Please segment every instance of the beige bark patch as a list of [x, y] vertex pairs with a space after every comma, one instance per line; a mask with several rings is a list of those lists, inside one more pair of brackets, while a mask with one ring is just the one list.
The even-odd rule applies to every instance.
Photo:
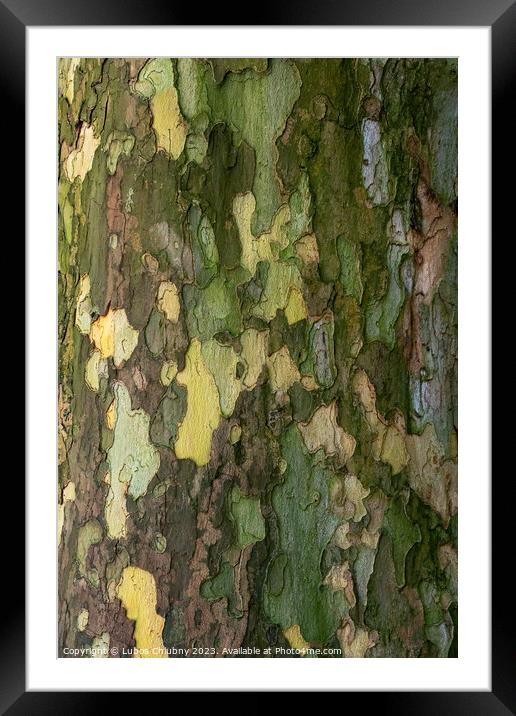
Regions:
[[91, 326], [91, 319], [92, 307], [90, 295], [91, 288], [89, 275], [85, 274], [80, 278], [77, 302], [75, 323], [79, 330], [83, 334], [89, 334]]
[[319, 387], [313, 376], [309, 375], [306, 375], [301, 377], [301, 383], [306, 390], [310, 391], [314, 391], [319, 389]]
[[240, 337], [240, 341], [242, 348], [241, 357], [246, 364], [247, 368], [243, 381], [246, 387], [251, 390], [255, 387], [257, 383], [266, 360], [266, 349], [269, 331], [260, 331], [250, 328], [244, 331]]
[[81, 127], [77, 141], [76, 148], [71, 151], [64, 162], [64, 171], [69, 181], [72, 182], [78, 177], [83, 181], [87, 173], [91, 170], [96, 150], [100, 144], [100, 139], [95, 136], [93, 127], [84, 123]]
[[75, 72], [80, 63], [80, 58], [61, 58], [59, 61], [59, 88], [60, 94], [66, 98], [71, 106], [74, 98], [74, 86]]
[[267, 365], [269, 370], [271, 386], [274, 392], [281, 391], [286, 392], [296, 381], [300, 380], [300, 375], [297, 367], [291, 358], [287, 345], [283, 347], [271, 355], [267, 360]]
[[149, 273], [153, 275], [157, 274], [159, 267], [159, 263], [157, 259], [150, 253], [146, 252], [146, 253], [142, 254], [141, 260], [142, 264]]
[[103, 358], [99, 350], [94, 350], [87, 361], [85, 368], [85, 382], [92, 391], [97, 392], [99, 391], [101, 377], [108, 378], [108, 369], [107, 360]]
[[364, 488], [362, 484], [355, 475], [347, 475], [344, 479], [344, 492], [346, 503], [351, 504], [350, 514], [345, 516], [351, 518], [354, 522], [359, 522], [367, 513], [363, 500], [369, 495], [370, 491], [368, 488]]
[[159, 285], [157, 299], [157, 308], [163, 313], [167, 319], [173, 323], [178, 323], [180, 312], [180, 304], [177, 287], [173, 282], [165, 281]]
[[408, 472], [410, 486], [425, 503], [441, 516], [443, 523], [447, 525], [451, 516], [457, 514], [457, 464], [451, 460], [446, 459], [444, 451], [436, 435], [434, 425], [428, 424], [421, 435], [407, 435], [407, 446], [410, 457]]
[[449, 242], [455, 227], [455, 216], [449, 208], [441, 205], [424, 179], [420, 178], [417, 187], [417, 194], [422, 210], [422, 234], [418, 235], [413, 232], [409, 232], [409, 239], [414, 249], [418, 251], [418, 258], [413, 296], [422, 295], [425, 303], [430, 304], [444, 272]]
[[314, 414], [309, 422], [299, 424], [299, 428], [309, 452], [313, 453], [322, 447], [327, 456], [335, 455], [341, 465], [345, 464], [353, 455], [356, 445], [355, 439], [344, 431], [337, 423], [337, 405], [335, 400], [327, 406], [321, 406]]
[[351, 573], [349, 569], [349, 564], [347, 561], [340, 565], [333, 565], [324, 580], [323, 584], [327, 586], [333, 591], [342, 591], [350, 608], [354, 607], [356, 603], [356, 600], [353, 587], [353, 581]]
[[319, 254], [317, 240], [315, 234], [308, 234], [301, 237], [295, 244], [296, 255], [302, 260], [304, 264], [308, 266], [310, 265], [319, 263]]
[[351, 618], [347, 618], [343, 624], [342, 628], [337, 631], [337, 635], [343, 651], [346, 658], [364, 658], [367, 651], [376, 644], [379, 635], [375, 632], [369, 632], [365, 629], [360, 627], [356, 628]]
[[345, 550], [351, 547], [353, 543], [349, 538], [350, 525], [348, 521], [345, 521], [338, 526], [335, 532], [333, 537], [333, 541], [340, 549]]
[[394, 475], [398, 474], [407, 464], [409, 460], [409, 455], [406, 448], [406, 432], [402, 416], [397, 414], [389, 424], [378, 412], [376, 406], [376, 391], [364, 370], [356, 370], [352, 380], [352, 389], [361, 402], [365, 418], [373, 436], [372, 451], [374, 459], [390, 464]]

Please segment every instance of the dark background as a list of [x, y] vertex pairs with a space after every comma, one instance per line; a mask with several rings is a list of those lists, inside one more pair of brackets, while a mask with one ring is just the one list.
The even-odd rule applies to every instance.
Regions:
[[[24, 521], [24, 482], [20, 464], [7, 458], [17, 456], [11, 445], [22, 432], [13, 412], [19, 411], [24, 422], [23, 387], [20, 392], [20, 346], [25, 344], [23, 324], [24, 294], [17, 281], [15, 290], [6, 289], [11, 275], [24, 265], [25, 167], [24, 131], [25, 117], [25, 25], [170, 25], [195, 24], [266, 25], [475, 25], [492, 26], [492, 139], [492, 242], [497, 236], [498, 252], [492, 252], [492, 268], [498, 269], [498, 279], [492, 283], [494, 303], [497, 298], [498, 311], [492, 311], [492, 336], [507, 314], [502, 370], [494, 373], [500, 385], [493, 385], [492, 416], [501, 416], [503, 408], [510, 406], [512, 397], [511, 300], [501, 303], [502, 289], [515, 284], [510, 252], [514, 239], [514, 222], [508, 221], [516, 189], [514, 175], [516, 4], [511, 0], [347, 0], [291, 0], [282, 2], [210, 4], [206, 6], [150, 0], [91, 0], [77, 4], [66, 0], [0, 0], [0, 68], [2, 164], [5, 183], [2, 218], [4, 241], [4, 355], [9, 357], [8, 371], [4, 372], [4, 386], [16, 386], [16, 400], [5, 397], [7, 425], [12, 436], [4, 436], [3, 524], [2, 579], [4, 606], [0, 623], [0, 706], [4, 714], [82, 714], [110, 705], [119, 706], [122, 694], [32, 692], [25, 694]], [[516, 648], [511, 569], [514, 562], [514, 477], [511, 448], [514, 441], [510, 416], [492, 434], [493, 469], [493, 501], [492, 693], [366, 693], [348, 693], [342, 696], [339, 710], [374, 708], [414, 716], [432, 714], [516, 714]], [[150, 695], [129, 694], [131, 712], [150, 711]], [[175, 694], [166, 694], [168, 710], [179, 707]], [[479, 580], [490, 580], [490, 574], [479, 574]]]

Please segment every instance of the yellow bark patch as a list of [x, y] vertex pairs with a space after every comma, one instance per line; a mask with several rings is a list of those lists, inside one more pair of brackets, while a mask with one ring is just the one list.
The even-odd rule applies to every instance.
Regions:
[[174, 323], [177, 323], [180, 315], [180, 304], [177, 287], [173, 282], [163, 281], [158, 288], [157, 303], [157, 307], [165, 316], [168, 320]]
[[354, 438], [346, 433], [337, 423], [337, 406], [334, 400], [331, 404], [318, 408], [308, 423], [299, 423], [299, 428], [308, 450], [313, 453], [322, 447], [327, 456], [337, 455], [339, 464], [343, 465], [352, 457], [357, 443]]
[[100, 353], [101, 358], [106, 358], [114, 356], [114, 328], [113, 311], [110, 309], [108, 313], [104, 316], [99, 316], [97, 320], [92, 324], [90, 335], [92, 341]]
[[274, 392], [281, 390], [285, 392], [297, 381], [301, 378], [296, 365], [291, 358], [287, 345], [283, 347], [271, 355], [267, 360], [270, 376], [271, 386]]
[[177, 90], [172, 86], [155, 94], [151, 101], [151, 106], [153, 117], [153, 126], [156, 132], [158, 147], [163, 149], [170, 154], [173, 159], [177, 159], [183, 151], [187, 134], [187, 128], [179, 107]]
[[119, 367], [123, 362], [128, 360], [136, 347], [138, 340], [138, 331], [132, 328], [128, 321], [125, 309], [110, 309], [107, 314], [103, 316], [99, 316], [95, 322], [91, 325], [90, 338], [100, 353], [102, 358], [106, 358], [113, 357], [115, 367]]
[[287, 304], [285, 310], [285, 316], [289, 325], [294, 324], [301, 320], [305, 319], [307, 316], [307, 311], [304, 299], [301, 290], [296, 287], [292, 287], [289, 292]]
[[210, 458], [212, 434], [219, 424], [221, 419], [218, 390], [214, 380], [205, 363], [201, 349], [201, 344], [198, 339], [193, 339], [187, 351], [185, 369], [177, 375], [176, 381], [187, 388], [187, 408], [185, 417], [178, 429], [178, 435], [175, 445], [176, 456], [180, 459], [191, 459], [199, 466], [207, 464]]
[[116, 420], [116, 411], [115, 400], [113, 400], [110, 405], [106, 412], [106, 425], [108, 429], [113, 430], [115, 426]]
[[299, 625], [295, 624], [284, 630], [284, 635], [287, 640], [292, 648], [298, 650], [303, 654], [310, 648], [310, 644], [303, 638]]
[[166, 656], [166, 653], [162, 638], [162, 634], [165, 620], [156, 612], [157, 594], [155, 580], [152, 574], [138, 567], [128, 566], [123, 570], [122, 577], [117, 589], [117, 595], [126, 611], [128, 618], [135, 621], [134, 635], [137, 651], [134, 658], [158, 658]]
[[78, 177], [83, 181], [87, 173], [91, 170], [96, 150], [100, 144], [100, 138], [95, 137], [94, 131], [93, 127], [83, 123], [81, 127], [76, 148], [72, 150], [64, 162], [64, 171], [69, 181], [72, 182]]

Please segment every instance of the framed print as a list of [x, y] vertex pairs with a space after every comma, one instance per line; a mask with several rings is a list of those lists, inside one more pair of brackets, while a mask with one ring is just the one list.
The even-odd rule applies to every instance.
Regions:
[[[3, 3], [3, 73], [6, 96], [5, 138], [26, 119], [28, 364], [26, 522], [27, 533], [26, 612], [18, 593], [4, 649], [6, 712], [91, 710], [100, 691], [346, 691], [355, 698], [387, 698], [404, 712], [506, 713], [514, 707], [510, 628], [498, 586], [491, 598], [491, 557], [502, 558], [509, 521], [496, 501], [491, 518], [490, 367], [490, 123], [505, 145], [493, 153], [493, 167], [505, 168], [512, 139], [506, 125], [515, 5], [481, 8], [459, 3], [380, 12], [374, 3], [348, 8], [297, 9], [302, 19], [270, 14], [265, 25], [189, 25], [186, 16], [160, 15], [154, 4], [125, 11], [113, 6], [32, 6]], [[20, 205], [23, 165], [10, 140], [13, 197]], [[509, 206], [507, 183], [493, 193], [493, 218]]]

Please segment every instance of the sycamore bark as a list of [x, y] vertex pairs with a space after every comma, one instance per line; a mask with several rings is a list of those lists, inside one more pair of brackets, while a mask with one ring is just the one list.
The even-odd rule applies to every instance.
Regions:
[[282, 657], [287, 649], [333, 649], [332, 657], [451, 657], [457, 654], [457, 69], [456, 60], [394, 59], [82, 59], [59, 62], [59, 418], [59, 654], [121, 655], [135, 649], [142, 655], [167, 656], [167, 650], [196, 649], [199, 656], [223, 656], [254, 646], [262, 656]]

